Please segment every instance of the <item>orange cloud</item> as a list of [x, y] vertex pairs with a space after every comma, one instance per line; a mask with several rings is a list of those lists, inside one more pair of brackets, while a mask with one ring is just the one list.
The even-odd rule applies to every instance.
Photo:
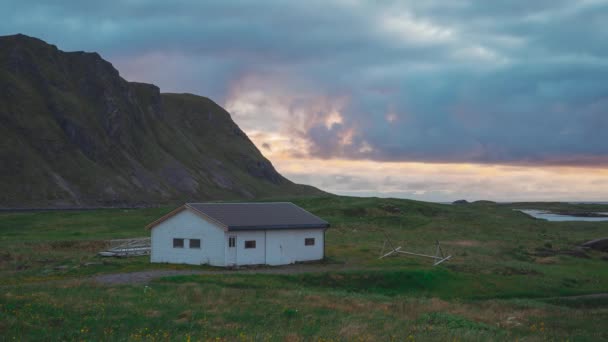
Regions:
[[608, 190], [608, 170], [593, 168], [512, 166], [458, 163], [379, 162], [364, 160], [357, 161], [335, 159], [325, 160], [319, 159], [277, 158], [272, 160], [276, 168], [283, 174], [294, 181], [307, 183], [336, 194], [390, 197], [402, 197], [434, 201], [451, 201], [462, 198], [473, 200], [485, 199], [499, 201], [606, 201]]
[[[344, 121], [343, 111], [349, 101], [348, 97], [333, 98], [300, 90], [284, 75], [272, 76], [247, 75], [240, 79], [232, 87], [225, 105], [236, 121], [282, 174], [295, 181], [313, 185], [330, 192], [347, 195], [402, 197], [435, 201], [451, 201], [462, 198], [471, 200], [484, 199], [500, 201], [545, 201], [554, 200], [577, 201], [604, 201], [608, 192], [608, 170], [596, 167], [547, 166], [529, 165], [511, 165], [464, 163], [382, 162], [367, 160], [350, 160], [334, 157], [349, 148], [359, 152], [362, 158], [374, 151], [374, 146], [364, 140], [357, 139], [357, 127]], [[336, 140], [335, 150], [325, 159], [313, 157], [311, 152], [314, 147], [309, 135], [311, 128], [322, 128]], [[401, 119], [390, 107], [385, 118], [389, 124]], [[471, 153], [483, 153], [474, 149]], [[461, 115], [460, 119], [470, 119]]]

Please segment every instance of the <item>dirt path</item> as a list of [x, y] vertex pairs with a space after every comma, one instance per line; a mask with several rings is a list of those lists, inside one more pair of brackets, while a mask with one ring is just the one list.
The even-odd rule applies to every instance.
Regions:
[[601, 299], [608, 298], [608, 293], [592, 293], [594, 294], [579, 295], [575, 295], [556, 297], [550, 297], [546, 299], [564, 299], [568, 300], [585, 299]]
[[120, 273], [98, 275], [91, 278], [94, 282], [102, 284], [112, 285], [127, 284], [142, 284], [147, 283], [154, 279], [170, 276], [191, 275], [207, 275], [230, 274], [289, 274], [314, 273], [343, 270], [346, 268], [335, 265], [290, 265], [281, 267], [263, 268], [240, 269], [230, 270], [220, 270], [216, 271], [208, 270], [155, 270]]

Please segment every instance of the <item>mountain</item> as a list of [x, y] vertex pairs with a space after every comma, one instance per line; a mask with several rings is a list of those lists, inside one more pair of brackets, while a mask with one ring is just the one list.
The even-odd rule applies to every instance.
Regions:
[[276, 196], [315, 195], [324, 193], [313, 187], [295, 184], [281, 176], [235, 123], [228, 112], [208, 98], [189, 94], [164, 94], [155, 85], [125, 81], [112, 65], [95, 53], [62, 51], [38, 39], [22, 35], [0, 36], [0, 208], [18, 207], [123, 206], [229, 199], [247, 199]]

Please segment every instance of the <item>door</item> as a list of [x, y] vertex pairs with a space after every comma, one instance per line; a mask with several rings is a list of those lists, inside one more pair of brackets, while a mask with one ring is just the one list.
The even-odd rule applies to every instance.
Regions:
[[237, 236], [235, 235], [228, 235], [228, 242], [227, 259], [226, 261], [227, 265], [236, 265], [237, 259], [237, 247], [236, 249], [237, 243]]

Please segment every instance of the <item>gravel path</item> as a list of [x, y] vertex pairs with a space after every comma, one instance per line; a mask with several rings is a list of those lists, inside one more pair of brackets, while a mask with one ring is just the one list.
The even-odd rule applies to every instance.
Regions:
[[315, 273], [331, 271], [344, 270], [344, 268], [337, 265], [290, 265], [286, 266], [267, 268], [250, 268], [230, 270], [220, 270], [216, 271], [208, 270], [155, 270], [132, 272], [123, 273], [105, 274], [92, 277], [91, 279], [95, 282], [108, 285], [131, 284], [144, 284], [149, 282], [154, 279], [170, 276], [191, 275], [207, 275], [230, 274], [288, 274]]

